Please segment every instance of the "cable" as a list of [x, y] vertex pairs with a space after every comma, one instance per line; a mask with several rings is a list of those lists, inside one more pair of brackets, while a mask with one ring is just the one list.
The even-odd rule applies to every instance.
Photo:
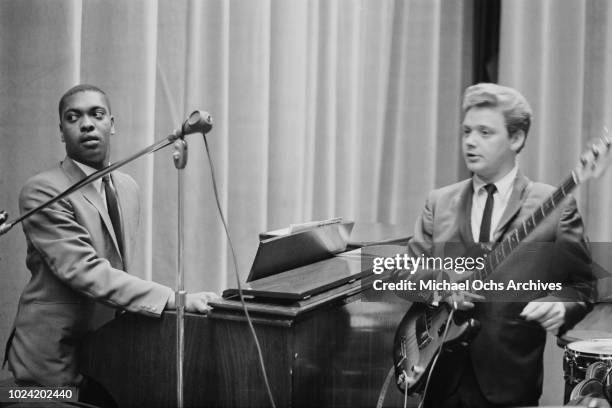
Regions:
[[242, 288], [240, 281], [240, 275], [238, 271], [238, 265], [235, 251], [220, 203], [216, 182], [213, 162], [212, 161], [206, 136], [203, 135], [204, 138], [205, 148], [210, 168], [214, 195], [218, 211], [227, 237], [231, 252], [234, 265], [234, 268], [240, 301], [247, 320], [247, 322], [256, 346], [260, 366], [269, 399], [272, 407], [277, 408], [271, 391], [260, 345], [247, 308], [244, 298]]
[[[407, 389], [404, 390], [404, 395], [403, 408], [407, 408], [408, 394]], [[423, 399], [424, 401], [424, 397], [423, 395]], [[419, 407], [420, 408], [420, 404]]]

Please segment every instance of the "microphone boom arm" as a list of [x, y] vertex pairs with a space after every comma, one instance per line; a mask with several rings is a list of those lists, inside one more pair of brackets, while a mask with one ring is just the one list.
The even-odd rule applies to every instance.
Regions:
[[[129, 157], [114, 163], [95, 172], [74, 184], [61, 193], [44, 203], [31, 210], [12, 221], [8, 222], [8, 214], [4, 211], [0, 211], [0, 236], [6, 234], [12, 227], [28, 218], [32, 215], [78, 190], [83, 187], [142, 156], [155, 152], [173, 143], [179, 139], [183, 139], [186, 134], [200, 131], [203, 134], [209, 131], [212, 127], [212, 118], [206, 112], [200, 111], [194, 111], [183, 124], [181, 128], [176, 130], [165, 138], [143, 149]], [[199, 120], [203, 125], [197, 126]]]

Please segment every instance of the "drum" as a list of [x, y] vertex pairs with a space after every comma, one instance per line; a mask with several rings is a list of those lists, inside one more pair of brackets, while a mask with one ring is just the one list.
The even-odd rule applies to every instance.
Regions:
[[578, 396], [573, 394], [573, 398], [568, 395], [568, 391], [585, 395], [581, 390], [588, 384], [598, 382], [604, 389], [612, 385], [612, 339], [592, 339], [572, 342], [566, 345], [564, 355], [563, 364], [566, 394], [566, 403], [568, 399], [573, 399]]

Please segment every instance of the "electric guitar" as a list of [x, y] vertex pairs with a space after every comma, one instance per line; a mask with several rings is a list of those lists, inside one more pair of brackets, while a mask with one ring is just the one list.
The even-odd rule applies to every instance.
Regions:
[[[434, 358], [443, 345], [451, 349], [459, 345], [465, 346], [477, 333], [481, 324], [472, 317], [458, 324], [452, 319], [447, 329], [447, 322], [451, 312], [450, 306], [445, 302], [435, 307], [426, 303], [418, 302], [413, 304], [401, 321], [396, 331], [393, 348], [393, 356], [396, 382], [400, 390], [409, 394], [422, 392]], [[504, 239], [491, 249], [487, 249], [484, 268], [476, 270], [464, 280], [483, 280], [493, 272], [507, 257], [564, 199], [577, 185], [593, 178], [599, 177], [605, 170], [611, 160], [611, 141], [603, 135], [591, 148], [581, 156], [580, 163], [550, 196], [517, 228], [507, 233]]]

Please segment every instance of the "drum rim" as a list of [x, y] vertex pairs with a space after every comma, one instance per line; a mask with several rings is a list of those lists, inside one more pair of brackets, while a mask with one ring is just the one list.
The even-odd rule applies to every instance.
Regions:
[[571, 348], [572, 345], [576, 345], [578, 343], [586, 343], [584, 344], [591, 343], [604, 342], [609, 342], [612, 347], [612, 338], [598, 338], [596, 339], [588, 339], [575, 341], [567, 344], [565, 347], [566, 352], [571, 353], [574, 355], [596, 356], [603, 359], [612, 359], [612, 349], [610, 353], [601, 353], [590, 351], [584, 351], [578, 350], [574, 348]]

